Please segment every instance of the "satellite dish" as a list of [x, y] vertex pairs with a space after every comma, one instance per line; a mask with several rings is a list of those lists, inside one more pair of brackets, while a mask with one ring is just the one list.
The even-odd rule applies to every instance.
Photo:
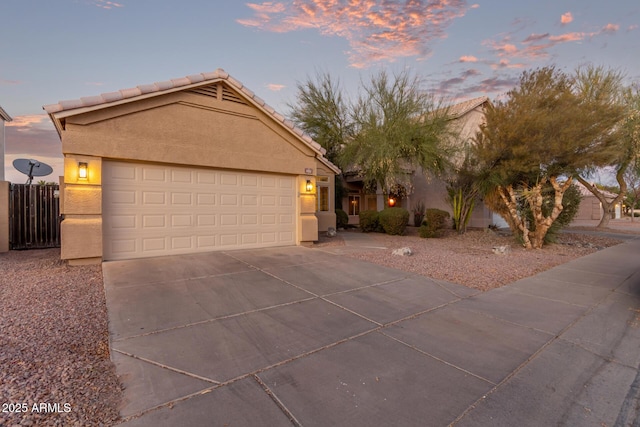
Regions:
[[27, 184], [31, 184], [34, 176], [46, 176], [52, 173], [53, 171], [52, 167], [42, 162], [32, 159], [15, 159], [13, 162], [13, 166], [20, 172], [28, 176]]

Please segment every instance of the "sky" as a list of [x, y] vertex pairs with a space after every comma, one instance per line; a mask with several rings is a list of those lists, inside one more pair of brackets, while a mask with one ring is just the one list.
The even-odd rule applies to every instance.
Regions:
[[495, 100], [515, 86], [523, 70], [552, 65], [569, 72], [588, 64], [613, 68], [624, 73], [628, 83], [640, 81], [640, 2], [636, 0], [471, 0], [360, 0], [284, 0], [247, 2], [227, 0], [2, 0], [0, 39], [0, 105], [14, 120], [6, 124], [5, 180], [22, 183], [27, 179], [11, 166], [15, 158], [32, 158], [52, 165], [54, 174], [40, 179], [56, 182], [62, 173], [61, 141], [42, 106], [66, 100], [105, 93], [222, 68], [285, 116], [295, 98], [297, 84], [315, 76], [317, 72], [327, 72], [339, 80], [348, 97], [355, 97], [359, 83], [382, 69], [394, 73], [407, 69], [424, 80], [424, 90], [454, 102], [485, 95]]

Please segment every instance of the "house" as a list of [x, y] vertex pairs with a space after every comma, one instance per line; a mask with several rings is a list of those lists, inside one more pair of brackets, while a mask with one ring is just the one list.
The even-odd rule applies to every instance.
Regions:
[[220, 250], [296, 245], [317, 240], [319, 232], [335, 226], [334, 197], [334, 179], [339, 169], [324, 157], [324, 149], [225, 71], [219, 70], [44, 106], [61, 138], [64, 158], [64, 175], [61, 187], [61, 257], [73, 264]]
[[[594, 220], [600, 221], [602, 218], [604, 213], [602, 204], [594, 194], [590, 191], [581, 183], [576, 180], [575, 179], [573, 184], [578, 188], [582, 197], [578, 211], [573, 221]], [[618, 196], [613, 193], [605, 191], [601, 191], [609, 203]], [[621, 205], [615, 205], [614, 218], [618, 219], [621, 218]]]
[[0, 253], [9, 251], [9, 201], [10, 183], [5, 180], [5, 134], [4, 123], [12, 121], [12, 119], [0, 105], [0, 201], [2, 201], [0, 211]]
[[[411, 212], [410, 224], [413, 224], [413, 209], [418, 202], [423, 202], [427, 208], [437, 208], [451, 212], [451, 208], [447, 200], [446, 183], [438, 177], [424, 171], [419, 167], [414, 170], [407, 169], [410, 184], [403, 188], [398, 188], [396, 194], [392, 194], [390, 198], [395, 206], [403, 207]], [[344, 184], [346, 191], [342, 203], [344, 209], [348, 214], [350, 223], [357, 225], [359, 210], [381, 210], [390, 205], [389, 200], [385, 200], [380, 188], [376, 193], [368, 191], [359, 177], [357, 171], [346, 171], [344, 175]], [[482, 96], [451, 106], [449, 110], [449, 119], [458, 132], [459, 138], [455, 143], [461, 146], [470, 144], [484, 122], [484, 110], [490, 102], [488, 97]], [[473, 227], [486, 227], [491, 224], [506, 226], [504, 220], [497, 214], [491, 211], [481, 203], [477, 203], [468, 226]]]

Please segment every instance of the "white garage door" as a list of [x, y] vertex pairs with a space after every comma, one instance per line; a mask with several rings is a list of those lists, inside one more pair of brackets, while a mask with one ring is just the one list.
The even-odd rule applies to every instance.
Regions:
[[231, 249], [292, 245], [296, 244], [295, 205], [295, 178], [290, 176], [163, 165], [105, 161], [103, 165], [103, 229], [104, 259], [113, 260]]

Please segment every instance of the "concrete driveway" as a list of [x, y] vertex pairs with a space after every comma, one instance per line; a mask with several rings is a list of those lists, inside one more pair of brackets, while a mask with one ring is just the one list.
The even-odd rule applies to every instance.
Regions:
[[463, 426], [637, 425], [640, 403], [640, 240], [633, 240], [482, 295], [464, 286], [437, 281], [318, 250], [298, 247], [212, 253], [103, 263], [103, 270], [110, 324], [112, 357], [126, 390], [121, 412], [126, 426], [445, 426], [451, 424]]

